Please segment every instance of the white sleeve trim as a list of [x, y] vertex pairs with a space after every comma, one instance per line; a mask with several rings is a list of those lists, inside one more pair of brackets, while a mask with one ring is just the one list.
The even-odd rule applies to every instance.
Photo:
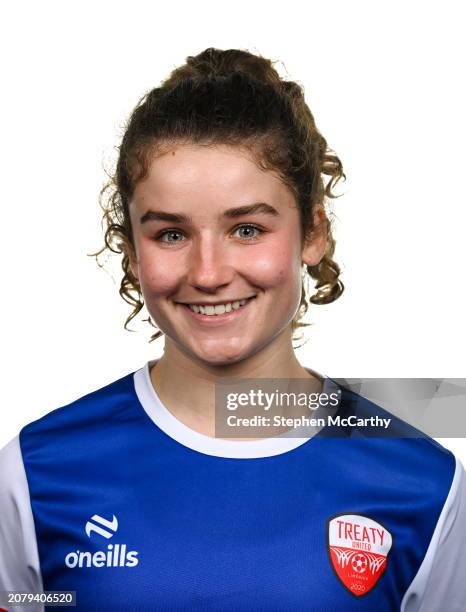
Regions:
[[[466, 475], [460, 461], [456, 456], [456, 467], [450, 490], [445, 502], [434, 531], [426, 554], [417, 573], [402, 600], [400, 612], [427, 612], [431, 610], [437, 611], [443, 609], [452, 612], [463, 610], [459, 605], [463, 606], [466, 598], [466, 568], [460, 566], [465, 563], [462, 558], [462, 549], [466, 541]], [[438, 575], [430, 577], [434, 566], [438, 569]]]
[[[35, 526], [32, 512], [28, 485], [19, 442], [19, 434], [0, 450], [0, 591], [14, 591], [33, 592], [42, 591], [43, 587], [37, 545]], [[10, 610], [32, 612], [43, 612], [43, 606], [36, 607], [13, 606]]]

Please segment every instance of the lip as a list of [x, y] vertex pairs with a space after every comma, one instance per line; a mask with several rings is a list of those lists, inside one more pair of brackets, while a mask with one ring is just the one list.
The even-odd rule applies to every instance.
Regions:
[[235, 310], [232, 309], [230, 312], [218, 315], [207, 315], [193, 312], [187, 304], [178, 303], [179, 306], [187, 312], [195, 321], [208, 325], [218, 325], [228, 321], [228, 322], [233, 321], [242, 315], [244, 310], [248, 310], [252, 301], [256, 299], [257, 296], [253, 296], [247, 300], [246, 304]]

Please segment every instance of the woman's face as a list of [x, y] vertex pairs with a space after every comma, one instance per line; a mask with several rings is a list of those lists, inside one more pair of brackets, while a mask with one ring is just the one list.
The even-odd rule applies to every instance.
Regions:
[[[270, 171], [261, 171], [247, 153], [237, 148], [224, 146], [179, 145], [152, 161], [146, 179], [137, 185], [130, 209], [137, 259], [131, 258], [131, 269], [139, 280], [146, 306], [154, 322], [183, 352], [214, 365], [234, 363], [254, 354], [283, 333], [288, 333], [291, 340], [291, 323], [300, 303], [302, 261], [312, 266], [320, 261], [325, 248], [325, 241], [315, 241], [302, 253], [298, 210], [292, 192]], [[206, 312], [212, 312], [212, 305], [225, 305], [225, 313], [211, 315], [193, 312], [188, 305], [211, 305]], [[246, 299], [246, 305], [231, 304]]]

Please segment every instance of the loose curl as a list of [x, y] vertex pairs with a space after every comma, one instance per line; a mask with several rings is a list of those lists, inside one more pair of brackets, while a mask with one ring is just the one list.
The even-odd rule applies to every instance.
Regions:
[[[327, 145], [326, 141], [317, 128], [312, 114], [305, 101], [303, 88], [296, 82], [283, 80], [276, 71], [271, 60], [239, 49], [222, 50], [209, 48], [195, 56], [189, 56], [185, 64], [175, 69], [166, 80], [143, 96], [134, 109], [125, 126], [115, 171], [100, 193], [99, 204], [103, 211], [102, 225], [106, 227], [103, 249], [89, 255], [97, 258], [106, 249], [123, 256], [121, 260], [123, 275], [119, 290], [120, 296], [134, 308], [123, 326], [129, 331], [127, 325], [144, 306], [140, 283], [131, 271], [129, 255], [135, 253], [134, 239], [130, 220], [129, 207], [136, 184], [145, 178], [151, 161], [169, 146], [186, 143], [210, 146], [224, 144], [244, 148], [252, 152], [260, 169], [274, 171], [293, 193], [298, 204], [302, 237], [306, 240], [322, 229], [314, 226], [314, 212], [317, 206], [323, 206], [326, 198], [337, 198], [332, 189], [341, 178], [346, 180], [341, 161]], [[308, 303], [327, 304], [336, 300], [343, 292], [344, 286], [339, 277], [341, 272], [337, 263], [332, 259], [336, 243], [332, 235], [330, 222], [326, 218], [324, 231], [327, 235], [326, 251], [320, 262], [314, 266], [303, 265], [301, 302], [292, 324], [293, 341], [295, 330], [311, 325], [301, 321], [308, 309]], [[316, 293], [307, 299], [308, 274], [315, 282]], [[149, 343], [163, 335], [160, 330], [150, 337]], [[331, 177], [325, 185], [323, 175]], [[150, 317], [146, 321], [157, 329]]]

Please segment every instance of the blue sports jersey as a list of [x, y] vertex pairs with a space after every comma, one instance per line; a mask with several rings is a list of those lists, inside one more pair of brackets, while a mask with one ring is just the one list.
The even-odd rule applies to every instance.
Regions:
[[[460, 611], [460, 601], [466, 601], [465, 565], [458, 548], [466, 542], [464, 470], [453, 454], [426, 436], [400, 437], [411, 427], [399, 420], [400, 438], [369, 438], [351, 426], [338, 438], [327, 426], [310, 438], [274, 438], [250, 441], [220, 440], [195, 432], [176, 419], [160, 401], [150, 381], [149, 364], [25, 426], [0, 457], [4, 514], [0, 521], [0, 590], [42, 589], [76, 591], [77, 610], [142, 611], [146, 610], [235, 611], [402, 611], [431, 610]], [[341, 411], [393, 416], [367, 400], [343, 388]], [[446, 584], [440, 588], [440, 601], [431, 585], [435, 575]], [[10, 555], [14, 539], [20, 549], [14, 561]]]

